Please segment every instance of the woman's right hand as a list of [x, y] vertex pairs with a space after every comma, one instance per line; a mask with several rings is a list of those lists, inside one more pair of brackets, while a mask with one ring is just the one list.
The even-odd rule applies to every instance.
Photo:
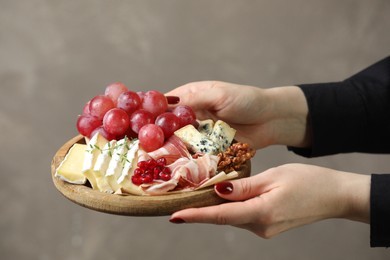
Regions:
[[272, 144], [280, 144], [299, 147], [307, 147], [310, 143], [309, 133], [306, 120], [308, 111], [305, 98], [301, 90], [297, 87], [283, 87], [267, 89], [216, 81], [200, 81], [186, 84], [171, 91], [165, 94], [168, 96], [177, 96], [181, 99], [179, 104], [190, 105], [196, 113], [198, 119], [206, 119], [210, 118], [214, 120], [220, 119], [226, 122], [237, 130], [236, 139], [240, 141], [248, 143], [256, 149], [265, 147]]

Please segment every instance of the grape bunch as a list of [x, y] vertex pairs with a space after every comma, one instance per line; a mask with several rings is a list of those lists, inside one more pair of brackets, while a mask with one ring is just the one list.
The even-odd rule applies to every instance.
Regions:
[[143, 149], [148, 152], [153, 151], [161, 147], [168, 138], [178, 129], [186, 125], [191, 124], [196, 125], [196, 117], [194, 112], [189, 106], [181, 105], [177, 106], [170, 111], [166, 97], [158, 91], [152, 90], [145, 92], [135, 92], [130, 90], [122, 83], [112, 83], [106, 87], [104, 94], [95, 96], [85, 104], [81, 114], [77, 120], [76, 126], [79, 133], [84, 136], [90, 138], [98, 132], [108, 140], [119, 140], [126, 136], [131, 139], [137, 137]]

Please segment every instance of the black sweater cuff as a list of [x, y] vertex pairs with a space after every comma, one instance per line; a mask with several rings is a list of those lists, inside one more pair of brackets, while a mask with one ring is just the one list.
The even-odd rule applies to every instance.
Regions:
[[390, 174], [372, 174], [371, 179], [371, 186], [370, 209], [370, 227], [371, 239], [370, 241], [371, 247], [390, 247]]

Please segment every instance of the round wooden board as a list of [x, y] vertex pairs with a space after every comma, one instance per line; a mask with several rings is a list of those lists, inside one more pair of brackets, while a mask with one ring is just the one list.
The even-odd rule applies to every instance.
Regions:
[[[102, 212], [113, 214], [131, 216], [160, 216], [169, 215], [179, 210], [194, 207], [201, 207], [214, 205], [226, 202], [215, 193], [213, 187], [209, 187], [195, 191], [156, 196], [119, 195], [103, 193], [92, 189], [85, 185], [78, 185], [65, 182], [55, 177], [55, 172], [69, 150], [74, 143], [85, 143], [82, 136], [78, 135], [67, 142], [57, 151], [52, 160], [51, 165], [51, 173], [54, 184], [60, 193], [73, 202], [90, 209]], [[238, 178], [248, 177], [252, 168], [249, 160], [239, 172]]]

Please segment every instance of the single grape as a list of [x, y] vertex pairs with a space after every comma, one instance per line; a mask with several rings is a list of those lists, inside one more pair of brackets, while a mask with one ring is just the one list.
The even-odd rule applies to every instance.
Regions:
[[117, 107], [122, 109], [126, 111], [127, 112], [129, 116], [139, 108], [141, 104], [141, 100], [137, 93], [132, 91], [125, 91], [127, 92], [123, 92], [118, 98], [117, 103]]
[[180, 119], [181, 123], [181, 127], [185, 126], [186, 125], [191, 124], [196, 120], [196, 116], [194, 112], [190, 106], [184, 105], [180, 105], [176, 107], [175, 107], [172, 112], [174, 114]]
[[91, 100], [89, 106], [90, 114], [96, 117], [101, 120], [102, 120], [107, 111], [115, 107], [115, 106], [112, 100], [107, 96], [102, 95], [98, 95]]
[[91, 101], [89, 100], [85, 105], [82, 111], [82, 115], [90, 115], [90, 113], [89, 106]]
[[140, 144], [142, 147], [146, 152], [150, 152], [155, 150], [163, 146], [164, 142], [164, 134], [162, 129], [158, 126], [154, 124], [147, 124], [140, 129], [138, 136]]
[[103, 126], [106, 131], [111, 134], [118, 136], [124, 135], [127, 131], [129, 127], [130, 123], [130, 120], [128, 114], [123, 110], [119, 108], [113, 108], [106, 113], [103, 119]]
[[78, 117], [76, 125], [78, 132], [82, 135], [89, 138], [93, 130], [102, 125], [102, 121], [98, 119], [98, 118], [91, 115], [82, 115]]
[[111, 98], [114, 103], [115, 107], [117, 105], [117, 101], [119, 96], [123, 93], [127, 91], [128, 91], [128, 89], [123, 83], [117, 82], [115, 83], [113, 83], [107, 86], [105, 90], [105, 95]]
[[164, 113], [163, 113], [156, 118], [155, 123], [156, 125], [160, 126], [164, 133], [165, 139], [168, 139], [174, 132], [180, 128], [181, 124], [181, 120], [174, 114], [170, 112], [166, 112]]
[[155, 118], [154, 117], [151, 113], [145, 110], [141, 109], [140, 109], [136, 111], [130, 116], [130, 127], [132, 131], [138, 134], [140, 129], [145, 125], [148, 124], [153, 123]]
[[109, 141], [116, 139], [118, 140], [122, 138], [117, 138], [116, 136], [112, 134], [107, 132], [104, 128], [103, 126], [100, 126], [98, 127], [94, 130], [92, 132], [90, 135], [90, 139], [91, 138], [98, 132], [99, 132], [99, 134], [103, 136], [103, 137]]
[[146, 92], [144, 96], [143, 95], [142, 105], [141, 107], [147, 111], [151, 112], [155, 117], [163, 113], [167, 110], [168, 106], [167, 100], [165, 96], [161, 93], [157, 91], [153, 90]]

